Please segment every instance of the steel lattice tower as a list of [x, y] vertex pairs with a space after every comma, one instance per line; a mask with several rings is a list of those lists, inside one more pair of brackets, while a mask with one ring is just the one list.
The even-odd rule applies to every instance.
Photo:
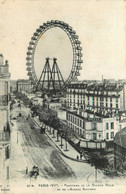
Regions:
[[36, 87], [36, 91], [40, 90], [55, 91], [53, 92], [59, 91], [61, 90], [64, 83], [64, 80], [61, 73], [56, 61], [58, 60], [55, 58], [53, 58], [53, 65], [51, 70], [50, 64], [49, 62], [50, 58], [46, 58], [46, 62], [39, 79], [37, 84]]

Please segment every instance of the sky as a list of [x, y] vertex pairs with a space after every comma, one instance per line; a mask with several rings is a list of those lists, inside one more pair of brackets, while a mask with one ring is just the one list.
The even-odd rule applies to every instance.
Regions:
[[[26, 54], [29, 43], [33, 34], [39, 26], [51, 20], [60, 20], [69, 24], [76, 32], [81, 42], [83, 57], [82, 69], [80, 72], [81, 76], [79, 78], [80, 80], [85, 79], [102, 79], [102, 74], [105, 79], [126, 79], [126, 56], [125, 52], [126, 48], [126, 1], [120, 0], [69, 0], [28, 0], [0, 0], [0, 53], [4, 54], [4, 59], [9, 61], [11, 75], [11, 79], [23, 79], [27, 78], [26, 63]], [[45, 39], [39, 42], [36, 48], [35, 59], [37, 64], [44, 66], [45, 61], [45, 57], [58, 57], [57, 62], [64, 76], [68, 76], [72, 65], [71, 60], [72, 53], [71, 44], [65, 33], [61, 29], [59, 33], [56, 28], [45, 33]], [[36, 65], [36, 73], [39, 74], [41, 70]], [[46, 51], [51, 50], [47, 54], [47, 56], [46, 55]]]

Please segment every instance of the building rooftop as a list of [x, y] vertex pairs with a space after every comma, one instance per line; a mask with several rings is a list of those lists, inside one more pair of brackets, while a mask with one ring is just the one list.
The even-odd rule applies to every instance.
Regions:
[[16, 81], [21, 82], [32, 82], [28, 79], [19, 79]]
[[113, 82], [111, 83], [106, 81], [104, 82], [101, 81], [101, 83], [96, 81], [90, 80], [90, 82], [81, 81], [77, 82], [72, 82], [74, 83], [69, 84], [68, 88], [77, 89], [87, 89], [89, 91], [121, 91], [123, 89], [124, 83], [119, 81], [120, 82]]

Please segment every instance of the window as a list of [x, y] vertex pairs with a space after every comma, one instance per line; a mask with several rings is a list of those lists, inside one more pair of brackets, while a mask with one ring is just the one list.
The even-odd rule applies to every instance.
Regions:
[[80, 121], [80, 128], [81, 126], [81, 119]]
[[114, 122], [111, 122], [111, 129], [114, 129]]
[[94, 97], [92, 97], [92, 104], [94, 107]]
[[108, 141], [109, 137], [109, 134], [107, 132], [106, 134], [106, 138]]
[[109, 129], [109, 126], [107, 122], [106, 125], [106, 129]]
[[96, 140], [96, 133], [93, 133], [93, 140]]
[[111, 132], [111, 139], [115, 138], [114, 137], [114, 132]]
[[100, 97], [100, 107], [104, 108], [102, 107], [104, 107], [104, 102], [103, 97]]
[[74, 122], [74, 115], [73, 117], [73, 124]]
[[92, 123], [92, 128], [94, 131], [97, 127], [97, 124], [95, 123], [96, 122]]
[[110, 108], [112, 108], [112, 98], [110, 98]]
[[85, 122], [83, 120], [83, 129], [85, 129]]
[[8, 159], [10, 155], [9, 148], [9, 147], [8, 145], [5, 149], [5, 153], [6, 159]]
[[116, 99], [116, 108], [118, 108], [119, 107], [118, 103], [118, 99]]
[[108, 107], [108, 98], [106, 98], [106, 107]]
[[88, 97], [88, 106], [89, 104], [89, 95]]

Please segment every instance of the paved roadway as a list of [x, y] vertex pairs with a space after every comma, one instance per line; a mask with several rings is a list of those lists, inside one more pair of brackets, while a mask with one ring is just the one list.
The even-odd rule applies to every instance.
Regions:
[[[72, 161], [62, 156], [60, 152], [57, 149], [54, 143], [48, 139], [46, 135], [42, 134], [40, 134], [40, 129], [36, 127], [35, 129], [32, 129], [30, 124], [29, 123], [26, 119], [28, 113], [28, 109], [24, 107], [21, 108], [21, 109], [15, 106], [14, 111], [13, 109], [13, 114], [18, 114], [16, 113], [22, 112], [23, 116], [22, 117], [17, 119], [16, 124], [16, 130], [18, 131], [19, 135], [19, 143], [21, 144], [26, 160], [28, 168], [31, 169], [33, 165], [37, 165], [40, 169], [40, 173], [39, 177], [44, 178], [50, 180], [63, 180], [76, 181], [78, 178], [78, 181], [82, 179], [87, 182], [93, 181], [94, 183], [94, 167], [92, 167], [88, 164], [76, 162], [77, 161]], [[99, 173], [100, 178], [100, 182], [102, 180], [101, 177], [103, 178], [104, 177], [100, 174]]]

